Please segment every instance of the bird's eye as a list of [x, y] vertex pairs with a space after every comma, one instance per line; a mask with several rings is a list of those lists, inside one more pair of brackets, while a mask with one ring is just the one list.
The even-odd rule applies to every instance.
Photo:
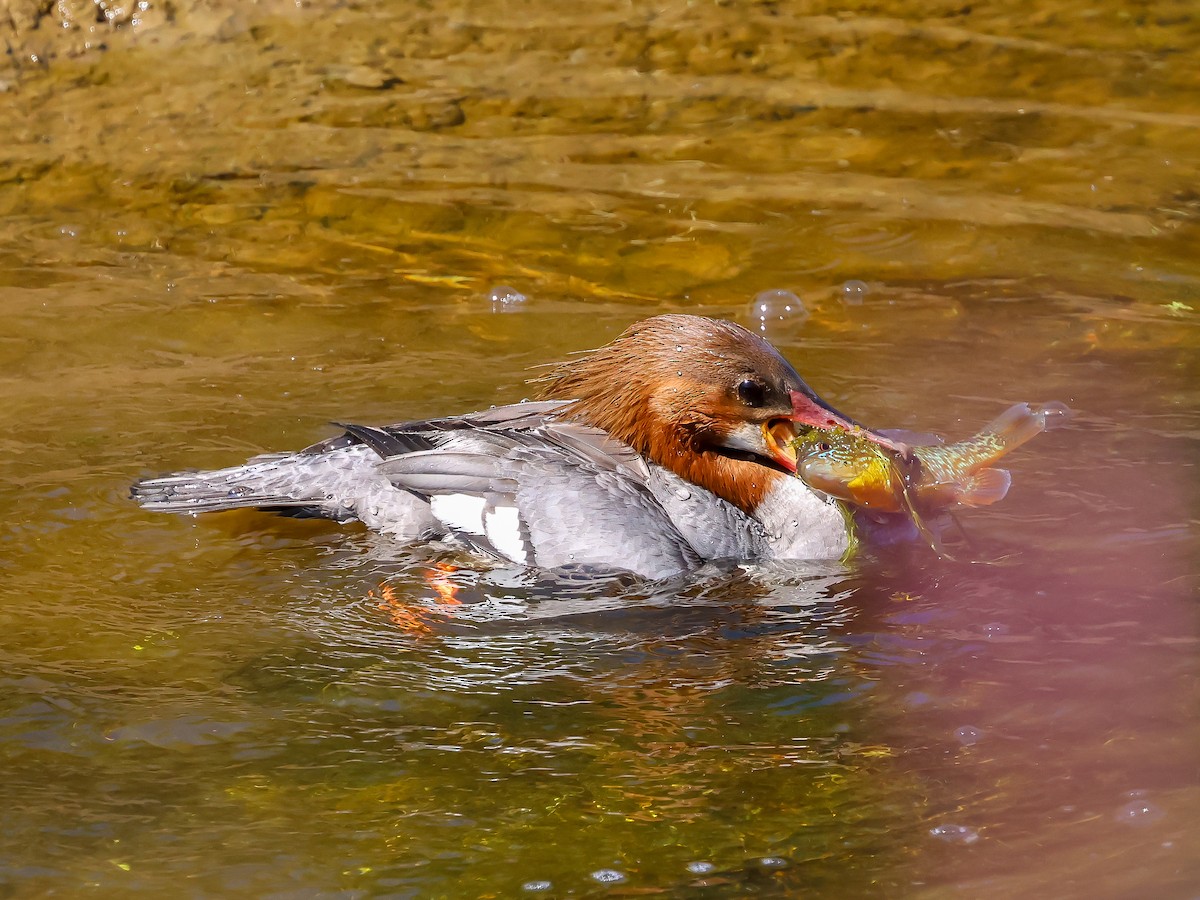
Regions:
[[762, 407], [766, 401], [766, 387], [760, 382], [751, 379], [747, 379], [740, 382], [737, 386], [737, 393], [741, 402], [751, 407]]

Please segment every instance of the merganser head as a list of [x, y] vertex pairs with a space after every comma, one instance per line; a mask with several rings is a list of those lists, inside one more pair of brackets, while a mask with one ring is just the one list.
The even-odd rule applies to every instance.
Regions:
[[[821, 400], [782, 356], [762, 338], [731, 322], [679, 314], [654, 317], [634, 324], [611, 343], [556, 367], [543, 381], [546, 399], [575, 399], [568, 416], [604, 430], [649, 459], [706, 488], [752, 514], [776, 478], [796, 469], [796, 456], [792, 445], [796, 423], [818, 427], [862, 428]], [[890, 441], [861, 429], [862, 435], [890, 446]]]

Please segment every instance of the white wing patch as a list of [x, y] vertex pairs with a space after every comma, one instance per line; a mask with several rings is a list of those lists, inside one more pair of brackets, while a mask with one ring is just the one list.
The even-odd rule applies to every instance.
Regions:
[[486, 528], [486, 536], [495, 549], [514, 562], [523, 565], [529, 565], [527, 541], [523, 535], [519, 511], [510, 505], [486, 510], [484, 517]]
[[481, 536], [485, 535], [484, 516], [486, 501], [482, 497], [465, 494], [448, 494], [430, 496], [431, 511], [436, 518], [451, 528], [468, 533]]
[[518, 510], [512, 506], [491, 507], [484, 497], [467, 494], [445, 494], [430, 496], [431, 511], [435, 517], [452, 530], [482, 538], [495, 552], [513, 562], [522, 565], [532, 564], [529, 545]]

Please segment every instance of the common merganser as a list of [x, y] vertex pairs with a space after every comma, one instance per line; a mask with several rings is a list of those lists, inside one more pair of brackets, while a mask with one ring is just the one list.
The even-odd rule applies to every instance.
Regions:
[[[188, 514], [246, 508], [364, 523], [367, 527], [404, 541], [450, 539], [493, 559], [530, 567], [630, 571], [654, 579], [689, 571], [710, 560], [837, 559], [847, 551], [851, 538], [845, 510], [795, 477], [794, 423], [825, 428], [855, 426], [818, 397], [768, 341], [730, 322], [677, 313], [637, 322], [609, 344], [556, 367], [541, 379], [543, 399], [458, 416], [379, 427], [343, 424], [344, 433], [298, 452], [261, 455], [235, 467], [146, 479], [133, 486], [133, 496], [145, 509]], [[859, 430], [887, 446], [887, 438]]]

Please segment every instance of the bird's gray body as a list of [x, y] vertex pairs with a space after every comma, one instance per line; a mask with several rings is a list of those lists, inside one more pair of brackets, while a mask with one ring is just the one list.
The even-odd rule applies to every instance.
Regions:
[[787, 536], [709, 492], [652, 463], [599, 430], [558, 417], [571, 404], [557, 401], [517, 404], [470, 415], [377, 428], [348, 425], [344, 434], [295, 453], [258, 456], [237, 467], [147, 479], [134, 486], [134, 496], [145, 509], [178, 513], [201, 513], [249, 507], [344, 521], [355, 520], [402, 541], [452, 539], [498, 559], [541, 568], [572, 566], [633, 571], [654, 578], [678, 574], [715, 559], [824, 558], [840, 556], [847, 543], [842, 516], [792, 478], [788, 487], [811, 506]]

